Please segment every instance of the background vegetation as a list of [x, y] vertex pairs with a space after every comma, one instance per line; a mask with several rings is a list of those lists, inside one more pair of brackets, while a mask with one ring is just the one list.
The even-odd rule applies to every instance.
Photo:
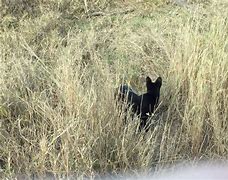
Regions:
[[[93, 176], [97, 174], [144, 171], [153, 169], [158, 172], [162, 167], [179, 162], [192, 160], [196, 163], [203, 159], [219, 159], [226, 160], [228, 153], [228, 24], [228, 2], [220, 0], [198, 1], [175, 1], [159, 0], [151, 1], [147, 0], [137, 1], [86, 0], [82, 1], [72, 0], [40, 0], [36, 1], [24, 0], [1, 0], [0, 9], [0, 142], [0, 171], [2, 177], [11, 176], [18, 174], [42, 174], [46, 173], [63, 174], [74, 174], [78, 176]], [[145, 91], [145, 78], [148, 75], [154, 79], [161, 75], [164, 81], [161, 91], [160, 105], [155, 115], [152, 119], [154, 123], [153, 128], [147, 133], [135, 133], [137, 119], [124, 125], [114, 100], [113, 96], [115, 88], [123, 82], [128, 83], [141, 93]]]

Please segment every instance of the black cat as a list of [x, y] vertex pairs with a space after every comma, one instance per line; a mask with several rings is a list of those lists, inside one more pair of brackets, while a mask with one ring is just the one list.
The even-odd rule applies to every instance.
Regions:
[[154, 82], [148, 77], [146, 77], [146, 81], [147, 93], [141, 94], [143, 95], [138, 95], [132, 88], [126, 85], [121, 85], [118, 89], [116, 93], [117, 100], [122, 102], [127, 101], [128, 105], [131, 106], [131, 109], [135, 115], [136, 114], [140, 119], [140, 129], [145, 128], [148, 118], [153, 114], [154, 110], [158, 103], [160, 95], [160, 90], [162, 83], [162, 78], [158, 77], [156, 81]]

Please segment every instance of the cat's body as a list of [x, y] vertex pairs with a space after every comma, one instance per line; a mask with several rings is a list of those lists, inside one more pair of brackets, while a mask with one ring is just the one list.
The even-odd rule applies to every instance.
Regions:
[[153, 113], [155, 108], [158, 103], [160, 95], [160, 90], [162, 83], [162, 78], [160, 77], [159, 76], [155, 82], [152, 82], [150, 78], [148, 76], [146, 79], [147, 93], [141, 94], [143, 95], [138, 95], [132, 88], [126, 85], [121, 85], [118, 89], [118, 100], [123, 102], [126, 101], [127, 101], [128, 105], [131, 106], [132, 112], [138, 116], [139, 116], [140, 120], [141, 120], [140, 124], [140, 128], [144, 128], [146, 124], [148, 119], [152, 114]]

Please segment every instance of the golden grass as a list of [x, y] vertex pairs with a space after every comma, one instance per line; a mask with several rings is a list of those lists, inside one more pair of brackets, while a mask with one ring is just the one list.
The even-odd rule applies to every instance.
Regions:
[[[43, 4], [40, 0], [38, 15], [22, 15], [13, 11], [8, 7], [2, 6], [6, 11], [2, 15], [0, 37], [0, 74], [0, 163], [3, 177], [21, 173], [29, 174], [36, 173], [40, 174], [48, 172], [59, 174], [94, 175], [98, 173], [143, 170], [154, 168], [158, 170], [166, 165], [184, 160], [217, 159], [226, 159], [228, 148], [228, 133], [227, 129], [228, 111], [228, 79], [227, 34], [228, 30], [227, 21], [226, 3], [214, 1], [207, 5], [195, 4], [183, 7], [170, 4], [166, 5], [162, 1], [150, 8], [143, 3], [140, 9], [129, 13], [86, 18], [85, 4], [67, 6], [69, 11], [61, 10], [60, 6]], [[145, 91], [144, 78], [148, 75], [154, 78], [160, 74], [164, 81], [161, 92], [161, 104], [153, 120], [160, 121], [149, 133], [135, 134], [137, 120], [125, 125], [116, 108], [113, 96], [115, 88], [123, 82], [129, 83], [141, 92]], [[92, 4], [87, 5], [89, 9], [96, 6], [98, 10], [110, 10], [110, 6], [121, 10], [123, 4], [110, 5], [108, 1], [99, 1], [100, 4]], [[133, 8], [137, 6], [132, 2], [123, 6]], [[55, 1], [61, 4], [74, 1]], [[81, 13], [77, 8], [84, 9]], [[146, 7], [145, 11], [141, 10]]]

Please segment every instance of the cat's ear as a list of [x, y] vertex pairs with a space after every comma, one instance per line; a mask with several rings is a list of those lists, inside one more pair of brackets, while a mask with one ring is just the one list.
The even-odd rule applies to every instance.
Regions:
[[162, 78], [160, 77], [159, 76], [155, 82], [156, 86], [160, 88], [162, 85]]
[[152, 83], [152, 79], [151, 81], [150, 77], [147, 76], [146, 79], [146, 83], [147, 87], [151, 85]]
[[150, 91], [152, 89], [153, 85], [153, 83], [151, 79], [149, 79], [151, 78], [147, 76], [146, 79], [146, 83], [147, 91]]

